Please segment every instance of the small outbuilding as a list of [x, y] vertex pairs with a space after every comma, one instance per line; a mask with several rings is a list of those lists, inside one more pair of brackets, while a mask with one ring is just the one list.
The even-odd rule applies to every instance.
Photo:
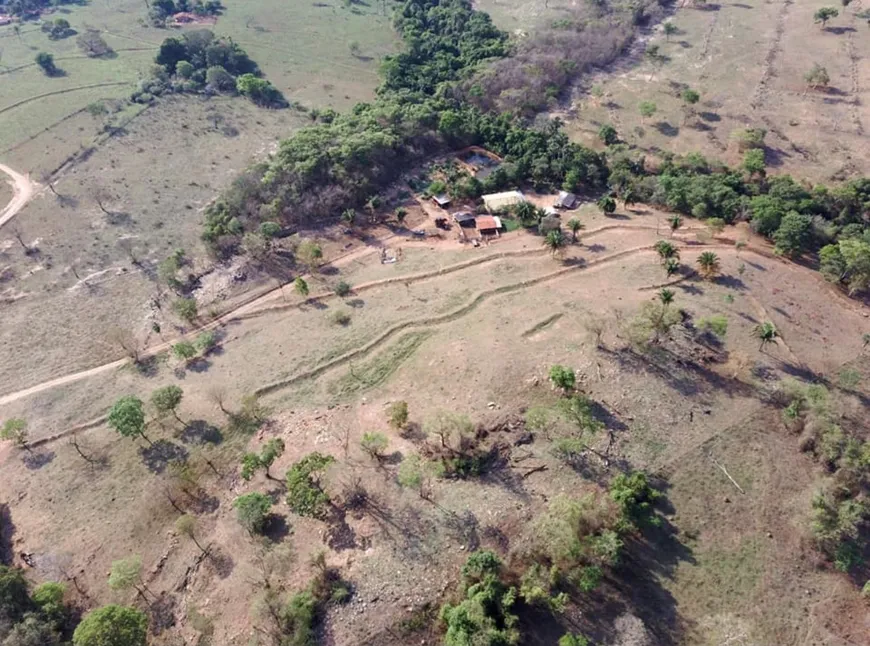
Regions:
[[561, 191], [558, 196], [553, 206], [558, 209], [572, 209], [576, 208], [578, 204], [578, 200], [576, 195], [565, 191]]
[[548, 215], [541, 219], [538, 229], [541, 234], [545, 235], [551, 231], [561, 229], [561, 223], [558, 216]]
[[454, 221], [458, 223], [460, 227], [469, 228], [474, 228], [476, 225], [476, 215], [470, 212], [464, 211], [453, 214]]
[[444, 209], [448, 208], [451, 204], [451, 200], [449, 196], [445, 194], [439, 194], [432, 197], [433, 201], [439, 208]]
[[486, 209], [491, 213], [499, 212], [525, 201], [523, 193], [519, 191], [508, 191], [506, 192], [484, 195], [483, 199]]
[[492, 216], [480, 216], [476, 218], [476, 225], [478, 232], [482, 235], [497, 235], [502, 228], [502, 224], [500, 218]]

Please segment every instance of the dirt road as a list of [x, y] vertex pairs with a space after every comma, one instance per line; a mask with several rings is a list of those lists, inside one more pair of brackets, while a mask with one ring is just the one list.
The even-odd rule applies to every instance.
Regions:
[[14, 217], [29, 201], [33, 196], [35, 185], [28, 177], [17, 172], [4, 164], [0, 164], [0, 172], [4, 173], [11, 178], [13, 185], [13, 198], [0, 212], [0, 228]]

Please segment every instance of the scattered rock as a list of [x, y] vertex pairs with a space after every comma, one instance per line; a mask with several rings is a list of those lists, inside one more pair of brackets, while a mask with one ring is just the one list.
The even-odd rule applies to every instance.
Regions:
[[727, 496], [723, 498], [725, 503], [730, 503], [731, 501], [729, 497]]

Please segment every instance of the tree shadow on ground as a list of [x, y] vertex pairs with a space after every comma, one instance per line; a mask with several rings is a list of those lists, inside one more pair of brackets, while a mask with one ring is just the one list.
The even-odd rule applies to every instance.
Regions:
[[736, 290], [741, 291], [746, 289], [746, 284], [739, 278], [727, 275], [721, 275], [716, 277], [713, 281], [717, 285]]
[[654, 129], [664, 136], [671, 137], [675, 137], [679, 135], [680, 129], [667, 122], [661, 121], [654, 124], [653, 127]]
[[203, 445], [208, 444], [217, 445], [223, 442], [224, 438], [223, 434], [219, 428], [204, 420], [191, 420], [184, 428], [179, 437], [182, 442], [189, 444]]
[[42, 452], [27, 453], [22, 457], [22, 461], [27, 469], [32, 470], [38, 470], [52, 462], [56, 455], [54, 451], [40, 451]]
[[263, 533], [264, 536], [274, 543], [282, 543], [291, 533], [291, 528], [285, 515], [274, 514], [270, 514]]
[[222, 547], [219, 546], [209, 549], [208, 562], [210, 567], [220, 579], [226, 579], [231, 575], [235, 565], [234, 561], [229, 553]]
[[159, 474], [163, 473], [171, 462], [177, 461], [184, 462], [189, 458], [189, 452], [184, 447], [164, 439], [159, 439], [150, 446], [140, 448], [139, 452], [144, 464], [152, 473]]
[[176, 613], [177, 599], [172, 595], [163, 592], [157, 600], [150, 604], [148, 611], [150, 617], [149, 626], [150, 631], [157, 636], [176, 625]]
[[10, 507], [6, 504], [0, 502], [0, 564], [8, 565], [12, 563], [14, 556], [13, 540], [15, 532], [15, 526], [12, 521]]

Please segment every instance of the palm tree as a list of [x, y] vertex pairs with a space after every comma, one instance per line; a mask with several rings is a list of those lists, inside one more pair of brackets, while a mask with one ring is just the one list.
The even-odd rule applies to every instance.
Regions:
[[348, 208], [342, 212], [341, 217], [342, 221], [346, 223], [349, 226], [353, 226], [356, 217], [356, 213], [354, 209]]
[[760, 344], [759, 351], [762, 351], [767, 343], [774, 342], [779, 335], [778, 331], [772, 322], [765, 321], [754, 328], [753, 335], [760, 340]]
[[720, 262], [718, 257], [714, 252], [708, 251], [700, 254], [697, 260], [697, 262], [700, 268], [700, 272], [704, 278], [709, 279], [717, 275], [720, 270]]
[[654, 248], [659, 255], [663, 264], [670, 259], [679, 260], [679, 251], [673, 243], [665, 240], [660, 240], [655, 243]]
[[682, 219], [680, 215], [675, 214], [667, 219], [671, 230], [672, 237], [674, 233], [682, 224]]
[[561, 255], [567, 243], [566, 238], [561, 229], [554, 229], [547, 234], [543, 241], [543, 245], [547, 247], [553, 257]]
[[666, 288], [664, 288], [659, 291], [658, 295], [659, 299], [663, 306], [667, 307], [673, 302], [675, 294], [674, 291]]
[[577, 218], [571, 218], [567, 223], [568, 228], [572, 234], [572, 244], [576, 244], [578, 240], [578, 232], [585, 227]]
[[537, 215], [537, 209], [532, 203], [524, 201], [517, 204], [514, 208], [514, 213], [524, 226], [529, 226], [534, 223]]
[[669, 258], [664, 261], [664, 267], [666, 274], [668, 278], [680, 272], [680, 264], [678, 258]]

